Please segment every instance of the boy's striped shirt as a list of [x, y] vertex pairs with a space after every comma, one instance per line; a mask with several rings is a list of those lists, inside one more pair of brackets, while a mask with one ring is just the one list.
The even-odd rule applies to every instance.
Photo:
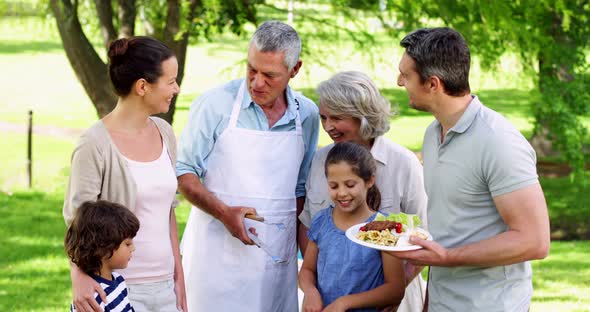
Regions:
[[[94, 275], [90, 276], [99, 283], [107, 295], [107, 303], [105, 304], [96, 291], [94, 295], [96, 301], [105, 312], [135, 312], [128, 298], [128, 292], [124, 278], [119, 274], [115, 272], [112, 272], [112, 280], [108, 280], [100, 276]], [[72, 302], [70, 309], [70, 312], [77, 312]]]

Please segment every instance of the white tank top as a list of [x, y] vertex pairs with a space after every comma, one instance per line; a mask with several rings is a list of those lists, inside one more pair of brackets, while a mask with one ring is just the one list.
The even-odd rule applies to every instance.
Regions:
[[134, 284], [167, 280], [173, 278], [174, 262], [170, 238], [170, 212], [177, 188], [177, 179], [171, 164], [166, 145], [162, 144], [162, 152], [159, 158], [153, 161], [145, 162], [134, 161], [125, 157], [129, 169], [135, 181], [137, 188], [135, 214], [140, 222], [140, 228], [134, 240], [136, 249], [130, 262], [126, 269], [117, 271], [126, 278], [127, 284]]

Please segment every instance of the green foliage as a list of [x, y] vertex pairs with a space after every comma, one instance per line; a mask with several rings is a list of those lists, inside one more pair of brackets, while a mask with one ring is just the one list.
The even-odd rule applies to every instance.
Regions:
[[[136, 27], [140, 25], [137, 32], [151, 35], [157, 38], [162, 38], [166, 22], [166, 16], [167, 8], [165, 0], [137, 0], [136, 5], [138, 9], [138, 18], [139, 20]], [[186, 9], [185, 5], [186, 1], [182, 1], [181, 4], [182, 12], [187, 12], [183, 9]]]
[[[590, 219], [590, 196], [586, 196], [590, 191], [590, 185], [569, 184], [567, 176], [559, 178], [542, 178], [541, 182], [547, 201], [552, 233], [552, 237], [560, 239], [590, 239], [590, 224], [586, 221]], [[590, 178], [590, 171], [585, 171], [587, 178]]]
[[32, 16], [41, 16], [43, 11], [40, 8], [43, 6], [41, 4], [42, 0], [2, 0], [0, 3], [0, 17], [7, 16], [17, 16], [21, 17]]
[[[188, 33], [191, 40], [195, 41], [203, 38], [210, 40], [212, 36], [220, 34], [226, 30], [239, 35], [244, 32], [243, 26], [248, 23], [254, 23], [256, 20], [256, 10], [257, 6], [262, 0], [245, 1], [241, 0], [202, 0], [196, 8], [194, 16], [189, 19], [190, 9], [190, 1], [186, 0], [180, 0], [180, 11], [182, 15], [180, 19], [180, 32], [176, 35], [178, 40], [183, 33]], [[167, 1], [163, 0], [137, 0], [138, 13], [138, 25], [144, 27], [143, 33], [149, 34], [162, 39], [167, 20]]]
[[[406, 32], [418, 28], [428, 26], [449, 26], [461, 32], [469, 43], [472, 53], [481, 57], [481, 64], [488, 69], [499, 61], [502, 56], [509, 52], [517, 53], [529, 74], [538, 87], [541, 94], [540, 98], [534, 102], [535, 132], [537, 136], [547, 134], [562, 155], [575, 169], [575, 177], [583, 178], [584, 155], [581, 154], [583, 142], [587, 139], [587, 131], [579, 116], [588, 115], [590, 108], [587, 91], [590, 87], [587, 76], [586, 53], [590, 43], [590, 2], [582, 0], [560, 0], [486, 1], [470, 0], [412, 1], [390, 0], [386, 2], [390, 13], [402, 23], [395, 24]], [[392, 27], [392, 33], [397, 29]]]
[[[549, 134], [556, 147], [563, 153], [563, 157], [571, 164], [574, 169], [574, 173], [573, 177], [583, 183], [585, 182], [584, 175], [585, 158], [584, 151], [584, 144], [587, 137], [588, 131], [581, 119], [581, 116], [587, 115], [590, 109], [590, 94], [587, 89], [590, 85], [590, 74], [578, 75], [578, 79], [571, 81], [563, 81], [554, 77], [544, 77], [541, 102], [537, 102], [534, 106], [534, 116], [537, 121], [534, 132], [537, 133], [541, 132], [544, 126], [551, 130]], [[542, 105], [545, 103], [549, 105]]]
[[242, 0], [220, 0], [218, 5], [220, 8], [216, 15], [211, 16], [211, 24], [215, 24], [219, 30], [226, 26], [234, 33], [240, 35], [244, 32], [243, 25], [249, 22], [257, 23], [256, 14], [257, 16], [256, 5], [264, 3], [264, 0], [241, 1]]
[[[337, 70], [330, 62], [335, 54], [339, 53], [343, 45], [352, 43], [353, 48], [371, 57], [372, 52], [376, 52], [380, 46], [377, 41], [378, 34], [370, 31], [369, 18], [374, 13], [344, 7], [346, 0], [342, 2], [336, 1], [311, 1], [299, 3], [293, 12], [295, 16], [292, 25], [300, 35], [302, 42], [302, 58], [311, 63], [317, 64], [331, 70]], [[271, 19], [283, 20], [288, 15], [289, 10], [281, 6], [282, 2], [276, 1], [269, 1], [261, 4], [259, 16], [260, 20]]]
[[331, 2], [333, 6], [338, 8], [340, 7], [344, 7], [361, 10], [377, 10], [381, 9], [380, 3], [384, 1], [380, 0], [335, 0]]
[[[426, 26], [450, 26], [460, 31], [466, 38], [474, 55], [478, 55], [481, 65], [490, 70], [507, 53], [517, 53], [525, 69], [539, 89], [541, 96], [534, 103], [535, 130], [532, 134], [538, 137], [547, 136], [561, 152], [561, 156], [575, 168], [575, 176], [581, 179], [585, 156], [579, 154], [587, 137], [587, 131], [580, 117], [588, 115], [590, 104], [585, 95], [590, 86], [587, 78], [586, 55], [590, 42], [590, 3], [585, 0], [529, 0], [515, 1], [443, 0], [439, 1], [369, 0], [297, 0], [293, 24], [300, 33], [303, 41], [303, 56], [308, 61], [336, 70], [329, 61], [344, 41], [352, 42], [355, 49], [371, 57], [384, 46], [379, 40], [384, 30], [375, 28], [375, 20], [380, 21], [385, 32], [397, 39], [402, 35], [413, 29]], [[285, 7], [287, 1], [241, 0], [202, 0], [192, 14], [189, 0], [180, 0], [180, 28], [173, 36], [178, 40], [188, 33], [192, 43], [202, 38], [210, 40], [216, 35], [228, 31], [240, 35], [246, 34], [247, 26], [270, 18], [284, 20], [289, 12]], [[144, 32], [162, 39], [167, 23], [167, 0], [138, 0], [138, 25], [144, 28]], [[96, 21], [92, 0], [80, 1], [79, 14], [87, 34], [92, 38], [99, 37], [100, 29]], [[117, 26], [117, 14], [113, 18]], [[390, 38], [386, 44], [392, 44]]]

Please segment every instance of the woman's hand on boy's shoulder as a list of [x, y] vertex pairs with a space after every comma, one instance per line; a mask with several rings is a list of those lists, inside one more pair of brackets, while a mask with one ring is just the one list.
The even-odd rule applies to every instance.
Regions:
[[94, 296], [95, 292], [99, 294], [103, 302], [106, 302], [106, 294], [100, 285], [92, 278], [78, 269], [77, 266], [73, 265], [71, 274], [72, 282], [73, 302], [77, 312], [98, 312], [102, 311]]
[[303, 312], [321, 312], [323, 307], [323, 302], [321, 298], [321, 296], [317, 290], [315, 291], [308, 291], [305, 295], [303, 301]]

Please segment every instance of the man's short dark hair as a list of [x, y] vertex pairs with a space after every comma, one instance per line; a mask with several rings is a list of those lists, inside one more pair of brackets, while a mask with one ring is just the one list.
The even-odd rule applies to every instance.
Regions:
[[85, 202], [77, 209], [73, 220], [67, 231], [64, 242], [65, 249], [69, 259], [83, 271], [88, 274], [96, 274], [100, 271], [102, 264], [102, 259], [111, 257], [114, 251], [118, 249], [121, 243], [126, 239], [134, 237], [139, 229], [139, 221], [135, 215], [130, 210], [119, 204], [102, 200]]
[[466, 42], [462, 35], [456, 31], [450, 28], [443, 27], [441, 28], [424, 28], [415, 30], [402, 39], [400, 43], [406, 50], [406, 54], [414, 60], [416, 65], [416, 70], [420, 76], [421, 81], [424, 82], [432, 76], [436, 76], [443, 82], [446, 93], [452, 96], [460, 96], [470, 93], [469, 79], [470, 61], [470, 52]]

